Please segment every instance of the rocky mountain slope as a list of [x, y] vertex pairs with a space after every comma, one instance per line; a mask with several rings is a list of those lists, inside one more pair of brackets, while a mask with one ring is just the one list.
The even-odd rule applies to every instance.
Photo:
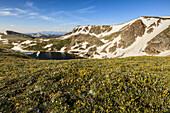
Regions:
[[125, 23], [124, 24], [116, 25], [95, 25], [79, 26], [75, 27], [72, 31], [57, 39], [47, 39], [49, 40], [43, 39], [35, 40], [31, 41], [27, 41], [26, 45], [20, 43], [14, 45], [17, 46], [21, 48], [21, 49], [39, 51], [53, 51], [71, 53], [75, 54], [82, 57], [91, 58], [112, 58], [119, 57], [138, 56], [149, 55], [166, 56], [170, 55], [170, 16], [164, 17], [148, 17], [144, 16], [146, 17], [141, 17]]

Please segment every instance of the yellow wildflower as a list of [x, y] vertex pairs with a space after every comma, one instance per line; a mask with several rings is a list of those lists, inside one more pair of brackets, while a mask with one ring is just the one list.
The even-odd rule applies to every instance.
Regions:
[[16, 106], [21, 105], [18, 103], [16, 103]]

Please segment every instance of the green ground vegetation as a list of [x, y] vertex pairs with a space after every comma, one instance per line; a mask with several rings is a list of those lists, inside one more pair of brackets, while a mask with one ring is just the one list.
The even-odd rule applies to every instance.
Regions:
[[39, 60], [30, 58], [18, 53], [2, 48], [0, 51], [0, 112], [24, 112], [31, 113], [42, 112], [46, 113], [50, 112], [57, 113], [68, 113], [72, 112], [76, 113], [79, 112], [83, 113], [114, 112], [114, 113], [121, 112], [144, 112], [153, 113], [167, 112], [170, 108], [170, 97], [169, 93], [170, 83], [170, 57], [131, 57], [127, 58], [105, 59], [86, 59], [64, 60]]

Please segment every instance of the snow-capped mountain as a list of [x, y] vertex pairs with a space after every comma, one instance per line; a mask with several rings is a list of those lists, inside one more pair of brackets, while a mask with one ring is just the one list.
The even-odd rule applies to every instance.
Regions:
[[144, 16], [125, 23], [124, 24], [116, 25], [95, 25], [79, 26], [75, 27], [72, 31], [58, 38], [54, 39], [39, 39], [29, 40], [25, 41], [28, 43], [23, 42], [19, 42], [14, 44], [14, 48], [18, 48], [31, 51], [48, 51], [63, 52], [77, 55], [81, 57], [90, 58], [112, 58], [121, 57], [136, 56], [151, 55], [162, 56], [166, 56], [170, 55], [170, 16], [162, 17], [148, 17]]
[[88, 57], [95, 58], [101, 58], [105, 57], [109, 58], [120, 57], [137, 56], [148, 55], [170, 55], [170, 16], [164, 17], [148, 17], [144, 16], [146, 17], [141, 17], [123, 24], [117, 25], [109, 25], [97, 26], [93, 25], [83, 26], [78, 26], [74, 28], [71, 32], [64, 35], [64, 36], [60, 38], [64, 40], [69, 38], [71, 39], [75, 42], [68, 51], [69, 53], [74, 52], [80, 56], [84, 56], [88, 55]]

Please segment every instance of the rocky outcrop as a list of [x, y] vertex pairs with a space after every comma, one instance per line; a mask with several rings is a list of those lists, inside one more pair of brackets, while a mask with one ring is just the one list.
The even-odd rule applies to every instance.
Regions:
[[112, 30], [112, 27], [108, 25], [98, 26], [93, 25], [92, 27], [91, 25], [91, 28], [89, 32], [92, 33], [94, 33], [98, 35], [99, 34], [106, 32], [106, 31], [109, 32]]
[[134, 42], [137, 37], [142, 37], [144, 35], [146, 26], [142, 21], [141, 19], [137, 20], [135, 22], [128, 26], [127, 25], [125, 29], [123, 29], [123, 31], [121, 33], [121, 37], [122, 39], [120, 41], [119, 46], [118, 44], [119, 48], [123, 48], [123, 49], [128, 47], [129, 46]]
[[115, 42], [113, 47], [109, 48], [109, 52], [113, 53], [114, 52], [116, 51], [117, 46], [117, 42]]
[[78, 32], [87, 32], [92, 33], [97, 35], [105, 32], [110, 32], [112, 29], [113, 28], [109, 25], [92, 25], [90, 26], [89, 24], [88, 26], [82, 27], [83, 26], [78, 26], [76, 27], [70, 32], [66, 34], [65, 35], [65, 36], [68, 35]]
[[151, 54], [153, 55], [158, 54], [163, 51], [168, 50], [170, 50], [170, 25], [168, 28], [159, 34], [151, 40], [148, 42], [148, 45], [145, 50], [146, 53]]
[[149, 35], [152, 31], [153, 33], [154, 28], [149, 28], [151, 29], [147, 30], [147, 32]]

